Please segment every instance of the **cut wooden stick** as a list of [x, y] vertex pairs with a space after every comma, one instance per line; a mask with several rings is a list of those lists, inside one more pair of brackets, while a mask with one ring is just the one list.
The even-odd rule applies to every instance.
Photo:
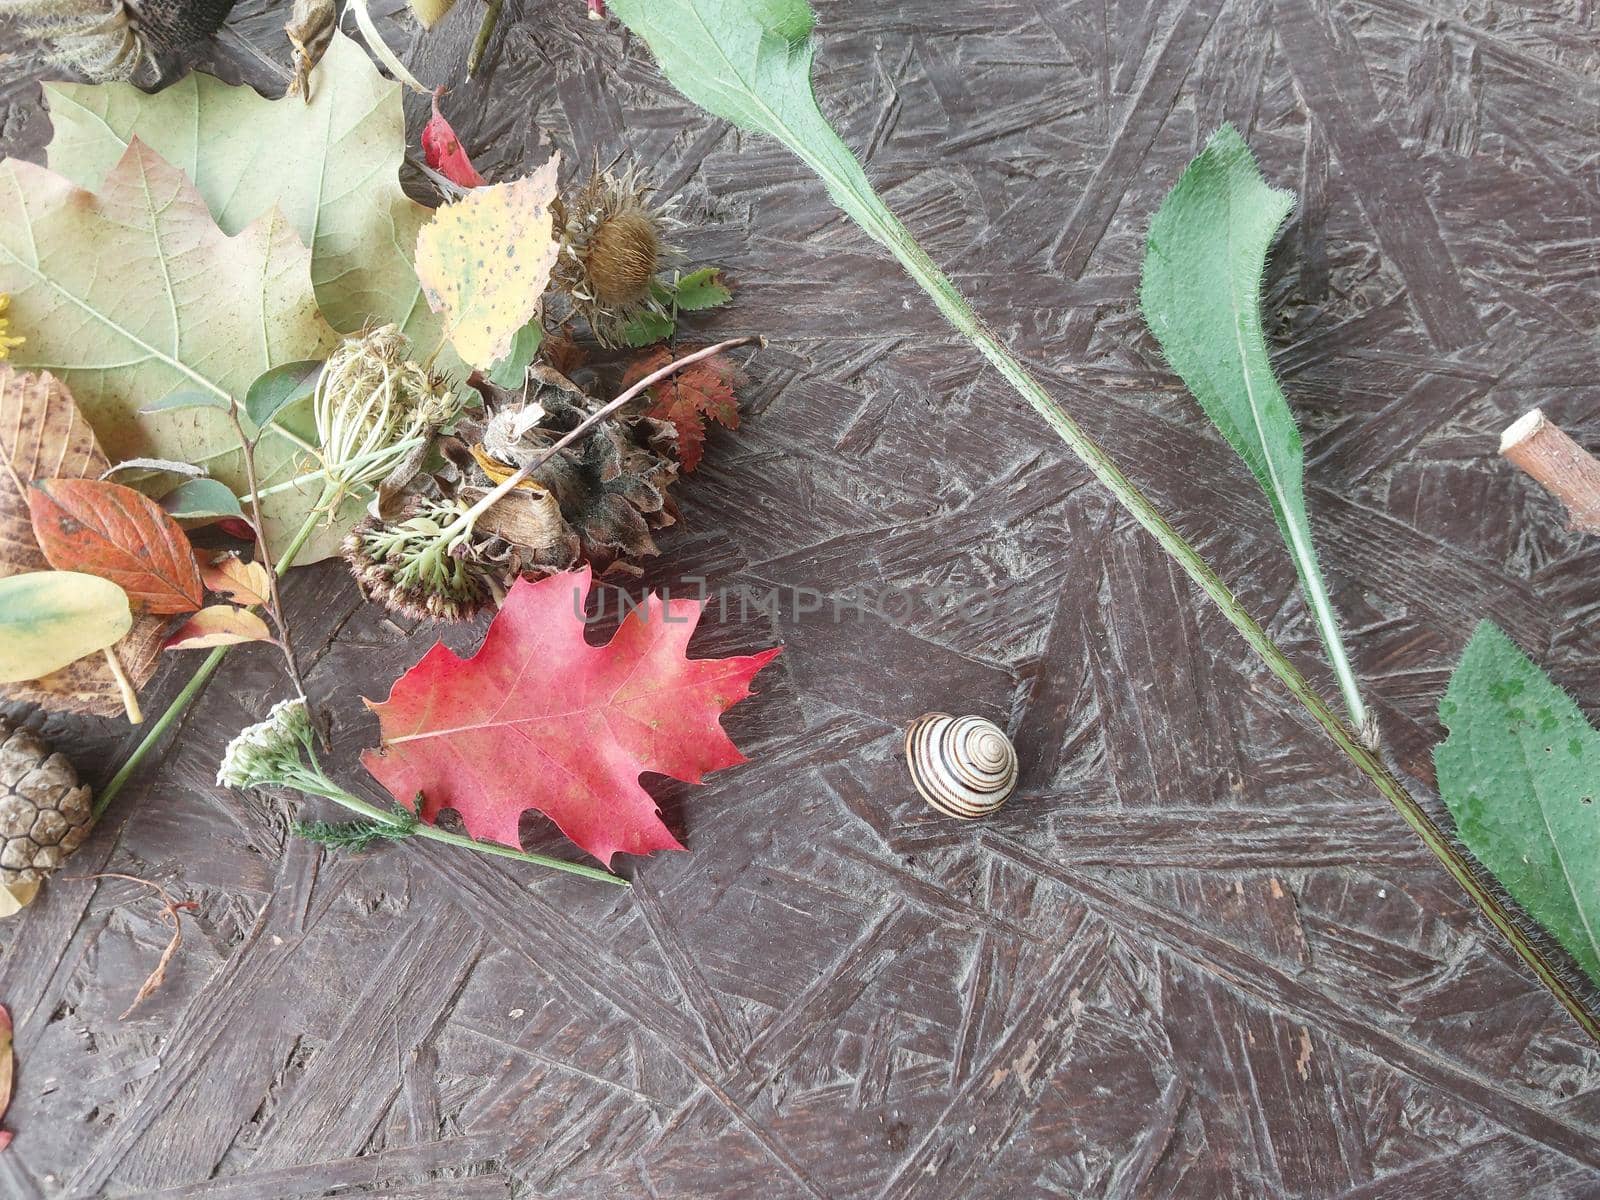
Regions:
[[1502, 435], [1500, 453], [1539, 483], [1562, 503], [1567, 510], [1569, 527], [1600, 536], [1600, 461], [1586, 451], [1558, 426], [1548, 420], [1539, 408], [1534, 408], [1507, 428]]

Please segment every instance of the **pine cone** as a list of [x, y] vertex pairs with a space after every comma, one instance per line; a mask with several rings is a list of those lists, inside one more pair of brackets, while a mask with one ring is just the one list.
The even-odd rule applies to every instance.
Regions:
[[79, 784], [77, 773], [71, 762], [31, 732], [0, 720], [0, 885], [25, 905], [37, 888], [85, 839], [93, 823], [90, 788]]

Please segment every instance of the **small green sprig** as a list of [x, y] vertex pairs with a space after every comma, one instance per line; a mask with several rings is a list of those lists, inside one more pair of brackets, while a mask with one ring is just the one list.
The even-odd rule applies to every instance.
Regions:
[[[299, 826], [296, 831], [311, 830], [312, 840], [362, 849], [380, 838], [398, 840], [415, 836], [627, 887], [628, 881], [603, 870], [451, 833], [420, 821], [415, 813], [405, 812], [403, 816], [388, 812], [348, 792], [328, 776], [317, 758], [312, 724], [305, 702], [297, 698], [275, 704], [266, 719], [241, 731], [226, 748], [216, 780], [220, 786], [242, 789], [282, 787], [331, 800], [360, 815], [365, 821], [347, 823], [342, 827], [325, 822]], [[415, 799], [420, 811], [422, 797]]]
[[727, 304], [731, 299], [731, 291], [721, 279], [721, 268], [705, 267], [685, 275], [674, 272], [671, 282], [659, 276], [651, 282], [651, 293], [655, 304], [629, 322], [622, 331], [622, 339], [630, 347], [645, 347], [667, 339], [675, 333], [679, 317], [684, 312], [702, 311]]
[[[413, 810], [397, 804], [393, 808], [393, 823], [361, 819], [341, 822], [315, 821], [309, 822], [297, 821], [290, 827], [295, 836], [330, 847], [358, 852], [367, 849], [378, 840], [401, 840], [415, 834], [420, 822]], [[422, 807], [420, 793], [417, 798], [417, 808]]]

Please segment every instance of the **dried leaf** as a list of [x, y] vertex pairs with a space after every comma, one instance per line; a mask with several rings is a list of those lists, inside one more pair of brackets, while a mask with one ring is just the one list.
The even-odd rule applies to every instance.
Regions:
[[115, 584], [95, 576], [67, 571], [44, 571], [10, 575], [0, 580], [0, 683], [13, 683], [40, 679], [81, 658], [116, 644], [131, 628], [132, 616], [127, 597]]
[[428, 166], [438, 171], [451, 181], [464, 188], [473, 188], [484, 186], [486, 182], [473, 165], [461, 144], [453, 128], [443, 115], [439, 103], [442, 88], [432, 95], [432, 115], [422, 131], [421, 140]]
[[336, 28], [337, 18], [334, 0], [294, 0], [290, 21], [285, 24], [284, 31], [294, 51], [294, 72], [289, 91], [290, 96], [301, 96], [310, 99], [310, 75], [325, 54]]
[[[0, 163], [0, 289], [13, 292], [13, 308], [29, 336], [16, 361], [48, 363], [72, 388], [80, 407], [109, 453], [119, 458], [156, 457], [200, 465], [238, 494], [247, 488], [238, 436], [224, 412], [204, 408], [148, 413], [143, 410], [173, 392], [198, 388], [223, 396], [243, 396], [258, 375], [280, 363], [325, 356], [337, 337], [317, 311], [310, 287], [309, 254], [275, 211], [231, 239], [214, 224], [199, 194], [182, 174], [136, 140], [94, 195], [42, 168], [12, 158]], [[290, 440], [274, 435], [260, 438], [255, 459], [262, 488], [291, 484], [262, 501], [266, 537], [280, 547], [298, 529], [320, 497], [320, 482], [294, 483], [307, 458]], [[337, 527], [315, 536], [302, 561], [326, 555], [338, 541]]]
[[1574, 701], [1490, 621], [1479, 624], [1440, 704], [1440, 719], [1450, 734], [1435, 750], [1438, 785], [1463, 843], [1533, 918], [1553, 935], [1595, 984], [1600, 984], [1600, 736]]
[[[26, 486], [40, 475], [97, 477], [109, 466], [90, 429], [64, 385], [51, 375], [27, 373], [0, 363], [0, 576], [45, 569], [50, 565], [33, 537]], [[107, 716], [121, 715], [124, 709], [118, 685], [102, 655], [83, 658], [44, 678], [0, 687], [0, 694], [7, 699], [37, 703], [51, 710]], [[114, 649], [135, 688], [148, 681], [157, 663], [166, 622], [159, 617], [141, 616]]]
[[240, 605], [265, 607], [269, 603], [271, 580], [261, 563], [244, 561], [236, 555], [229, 554], [201, 568], [201, 575], [207, 590], [226, 596]]
[[34, 482], [29, 494], [34, 533], [50, 564], [61, 571], [81, 571], [118, 583], [135, 608], [158, 614], [190, 613], [204, 604], [204, 591], [194, 553], [183, 530], [158, 504], [131, 488], [109, 482], [81, 479], [47, 479]]
[[460, 201], [441, 207], [418, 235], [415, 266], [431, 308], [444, 316], [447, 334], [462, 360], [484, 371], [509, 354], [515, 337], [538, 311], [557, 251], [550, 205], [556, 194], [559, 156], [554, 156], [530, 176], [513, 182], [476, 188]]
[[608, 865], [617, 851], [637, 854], [682, 847], [659, 819], [655, 803], [638, 781], [646, 771], [697, 784], [707, 772], [745, 761], [720, 727], [718, 715], [750, 693], [750, 680], [779, 650], [744, 657], [692, 660], [684, 654], [703, 607], [696, 600], [651, 598], [628, 616], [607, 646], [588, 644], [582, 613], [591, 578], [586, 570], [515, 583], [476, 655], [464, 660], [440, 643], [396, 682], [386, 702], [367, 702], [381, 721], [382, 746], [363, 755], [363, 763], [396, 799], [409, 806], [420, 792], [423, 818], [431, 823], [443, 807], [457, 810], [470, 836], [517, 847], [520, 814], [531, 808], [544, 812], [577, 844]]
[[[653, 403], [646, 412], [649, 417], [672, 422], [677, 431], [678, 453], [684, 472], [691, 472], [697, 467], [703, 455], [706, 421], [713, 420], [732, 430], [739, 426], [738, 404], [733, 389], [736, 368], [727, 359], [717, 355], [690, 365], [647, 389]], [[624, 375], [623, 386], [628, 387], [680, 357], [667, 347], [661, 346], [634, 361]]]
[[164, 647], [168, 650], [186, 650], [206, 648], [256, 641], [274, 642], [272, 633], [262, 618], [249, 610], [228, 605], [210, 605], [194, 614], [173, 636]]

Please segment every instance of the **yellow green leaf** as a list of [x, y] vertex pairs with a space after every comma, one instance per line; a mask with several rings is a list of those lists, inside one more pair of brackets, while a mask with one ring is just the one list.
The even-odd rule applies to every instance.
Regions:
[[[276, 208], [311, 251], [311, 276], [318, 304], [334, 329], [352, 335], [370, 323], [394, 322], [424, 353], [439, 342], [441, 325], [424, 300], [411, 260], [418, 233], [431, 211], [404, 195], [398, 178], [407, 147], [400, 86], [382, 75], [358, 43], [337, 30], [317, 68], [308, 100], [296, 94], [272, 99], [197, 71], [153, 94], [126, 83], [43, 85], [54, 132], [47, 150], [49, 167], [94, 192], [136, 137], [193, 180], [218, 225], [231, 236]], [[461, 369], [447, 348], [435, 365], [452, 377]]]
[[87, 574], [63, 571], [39, 571], [8, 576], [0, 580], [0, 682], [9, 683], [37, 679], [116, 643], [133, 625], [127, 594], [115, 583]]
[[[187, 390], [243, 400], [252, 382], [272, 366], [325, 356], [338, 339], [318, 310], [310, 280], [310, 253], [274, 209], [231, 238], [223, 234], [190, 180], [136, 139], [94, 195], [38, 165], [9, 158], [0, 164], [0, 289], [13, 293], [12, 307], [29, 340], [15, 355], [18, 365], [46, 367], [66, 382], [110, 459], [159, 458], [195, 464], [240, 495], [248, 489], [238, 437], [224, 410], [208, 408], [148, 411], [169, 395]], [[295, 481], [308, 469], [308, 455], [283, 436], [268, 434], [257, 442], [256, 469], [263, 491], [287, 483], [261, 503], [268, 537], [280, 550], [320, 498], [320, 480]], [[299, 558], [310, 562], [336, 550], [340, 532], [336, 527], [321, 533]]]
[[473, 189], [461, 201], [441, 207], [417, 236], [416, 270], [431, 308], [444, 317], [446, 332], [458, 355], [470, 365], [486, 371], [510, 353], [516, 334], [536, 315], [558, 251], [550, 205], [556, 194], [559, 156], [554, 156], [533, 174], [517, 181]]

